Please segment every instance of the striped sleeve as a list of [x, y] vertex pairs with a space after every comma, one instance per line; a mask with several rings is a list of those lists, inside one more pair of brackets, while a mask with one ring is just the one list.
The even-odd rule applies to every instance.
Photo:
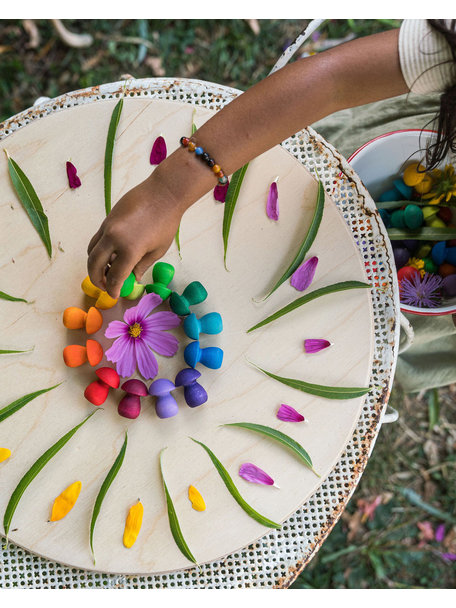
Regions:
[[401, 70], [407, 85], [412, 92], [423, 94], [442, 92], [450, 86], [456, 84], [456, 65], [453, 59], [450, 47], [443, 35], [436, 31], [424, 20], [404, 20], [401, 26], [399, 36], [399, 51]]

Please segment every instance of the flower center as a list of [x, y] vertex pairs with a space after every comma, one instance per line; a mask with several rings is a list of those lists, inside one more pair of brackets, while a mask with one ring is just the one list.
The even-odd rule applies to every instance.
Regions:
[[140, 335], [142, 331], [142, 328], [140, 324], [139, 323], [135, 323], [132, 325], [130, 325], [128, 331], [131, 337], [136, 338], [138, 338]]

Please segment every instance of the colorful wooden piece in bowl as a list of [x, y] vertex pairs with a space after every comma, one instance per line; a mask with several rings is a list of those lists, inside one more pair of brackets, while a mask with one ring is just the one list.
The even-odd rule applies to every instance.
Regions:
[[223, 322], [220, 314], [216, 312], [212, 312], [205, 315], [198, 319], [194, 313], [192, 313], [185, 318], [183, 324], [184, 331], [188, 337], [194, 340], [198, 340], [200, 332], [201, 333], [214, 335], [220, 333], [223, 329]]
[[189, 407], [196, 407], [204, 403], [209, 399], [206, 390], [196, 380], [202, 375], [199, 371], [193, 368], [185, 368], [177, 374], [175, 381], [175, 387], [184, 386], [184, 398]]
[[211, 369], [218, 369], [221, 367], [223, 359], [223, 350], [217, 347], [212, 347], [200, 348], [199, 341], [194, 341], [187, 345], [184, 351], [184, 359], [188, 366], [195, 368], [198, 363], [199, 363]]
[[118, 406], [118, 414], [126, 418], [135, 419], [139, 416], [141, 409], [141, 404], [140, 397], [147, 396], [148, 392], [147, 386], [140, 379], [130, 379], [122, 384], [121, 389], [127, 393], [121, 400]]
[[77, 307], [68, 307], [63, 314], [63, 324], [68, 329], [80, 329], [85, 328], [86, 332], [90, 335], [97, 332], [102, 327], [103, 321], [102, 315], [98, 309], [94, 307], [90, 307], [87, 313], [82, 309]]
[[94, 381], [87, 386], [84, 393], [85, 398], [94, 405], [98, 406], [104, 403], [108, 395], [110, 388], [118, 388], [120, 383], [120, 378], [116, 371], [112, 368], [106, 367], [102, 367], [95, 372], [98, 377], [98, 380]]
[[174, 313], [180, 316], [185, 316], [190, 314], [190, 306], [198, 304], [204, 301], [207, 297], [207, 292], [203, 285], [197, 281], [192, 282], [186, 287], [180, 296], [177, 292], [172, 292], [170, 298], [170, 307]]
[[145, 289], [147, 293], [155, 293], [161, 297], [164, 302], [170, 295], [172, 290], [168, 287], [174, 276], [175, 270], [172, 265], [164, 262], [157, 262], [154, 266], [152, 272], [152, 277], [153, 283], [145, 285]]
[[168, 379], [160, 379], [153, 381], [149, 388], [149, 394], [156, 397], [156, 403], [155, 405], [157, 416], [163, 419], [171, 417], [178, 413], [178, 406], [175, 398], [171, 395], [171, 391], [175, 390], [176, 386]]

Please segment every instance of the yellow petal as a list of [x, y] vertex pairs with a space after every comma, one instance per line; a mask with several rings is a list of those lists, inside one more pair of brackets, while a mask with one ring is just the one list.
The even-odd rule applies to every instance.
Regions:
[[11, 451], [7, 448], [0, 448], [0, 463], [8, 459], [11, 455]]
[[404, 171], [403, 176], [403, 180], [406, 185], [413, 187], [420, 183], [424, 179], [425, 175], [425, 168], [421, 164], [417, 163], [413, 163], [407, 167]]
[[142, 504], [139, 500], [136, 504], [131, 507], [127, 516], [126, 521], [123, 539], [123, 543], [126, 548], [131, 548], [136, 541], [141, 528], [142, 524], [144, 509]]
[[206, 511], [206, 506], [203, 498], [199, 492], [194, 486], [190, 485], [188, 491], [188, 495], [189, 499], [192, 503], [193, 510], [201, 511]]
[[82, 485], [80, 481], [76, 481], [65, 489], [55, 500], [53, 506], [50, 521], [58, 521], [65, 517], [74, 506], [78, 498]]

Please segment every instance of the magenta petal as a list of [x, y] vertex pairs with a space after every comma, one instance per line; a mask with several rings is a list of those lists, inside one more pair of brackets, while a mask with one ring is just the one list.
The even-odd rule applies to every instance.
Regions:
[[158, 364], [156, 359], [154, 355], [150, 349], [144, 344], [144, 342], [139, 339], [135, 341], [135, 350], [138, 367], [139, 371], [145, 380], [151, 379], [155, 377], [158, 373]]
[[135, 307], [136, 311], [136, 316], [135, 321], [141, 323], [158, 305], [162, 303], [162, 299], [159, 295], [154, 293], [150, 293], [143, 296]]
[[112, 345], [109, 349], [105, 351], [105, 355], [108, 361], [115, 363], [122, 358], [124, 352], [129, 342], [132, 338], [127, 335], [125, 335], [116, 339]]
[[445, 535], [445, 525], [443, 524], [438, 525], [435, 532], [435, 539], [436, 541], [441, 543], [444, 539]]
[[[130, 338], [131, 339], [126, 338], [122, 343], [122, 347], [120, 353], [116, 353], [116, 370], [120, 377], [130, 377], [135, 371], [136, 367], [134, 339]], [[110, 350], [110, 351], [124, 338], [119, 338]], [[107, 360], [113, 360], [113, 357], [111, 353], [111, 359]], [[105, 355], [108, 356], [108, 351]]]
[[245, 463], [241, 465], [239, 471], [239, 475], [244, 479], [249, 482], [261, 484], [266, 485], [274, 485], [274, 480], [265, 472], [261, 469], [255, 465], [251, 463]]
[[318, 262], [318, 257], [314, 256], [307, 260], [302, 264], [298, 268], [293, 274], [291, 278], [291, 285], [299, 291], [303, 291], [309, 287], [313, 280]]
[[229, 185], [228, 181], [227, 183], [223, 185], [219, 184], [215, 187], [213, 193], [214, 199], [218, 201], [223, 203], [225, 202], [228, 189]]
[[278, 201], [278, 192], [277, 183], [275, 180], [271, 185], [269, 191], [267, 200], [266, 211], [268, 217], [276, 222], [279, 218]]
[[115, 320], [110, 322], [105, 331], [105, 337], [112, 339], [113, 338], [117, 338], [123, 335], [127, 335], [128, 331], [128, 326], [122, 321]]
[[301, 422], [305, 420], [304, 416], [303, 416], [296, 410], [290, 406], [282, 403], [277, 413], [277, 418], [283, 421], [296, 422]]
[[440, 553], [440, 555], [444, 560], [451, 561], [456, 561], [456, 554], [454, 553]]
[[155, 165], [159, 164], [166, 158], [167, 154], [167, 150], [166, 143], [163, 137], [159, 136], [155, 141], [152, 148], [150, 156], [150, 164]]
[[162, 311], [155, 313], [142, 321], [142, 327], [146, 330], [166, 330], [171, 329], [177, 327], [181, 324], [181, 318], [173, 312], [169, 311]]
[[304, 349], [306, 353], [316, 353], [332, 345], [330, 342], [324, 339], [305, 339], [304, 342]]
[[81, 181], [80, 179], [77, 175], [77, 170], [76, 168], [71, 162], [67, 161], [66, 164], [66, 170], [69, 184], [70, 188], [74, 189], [77, 188], [81, 186]]
[[161, 355], [170, 357], [176, 354], [179, 346], [179, 341], [174, 335], [151, 330], [143, 332], [141, 336], [146, 344], [156, 352]]

